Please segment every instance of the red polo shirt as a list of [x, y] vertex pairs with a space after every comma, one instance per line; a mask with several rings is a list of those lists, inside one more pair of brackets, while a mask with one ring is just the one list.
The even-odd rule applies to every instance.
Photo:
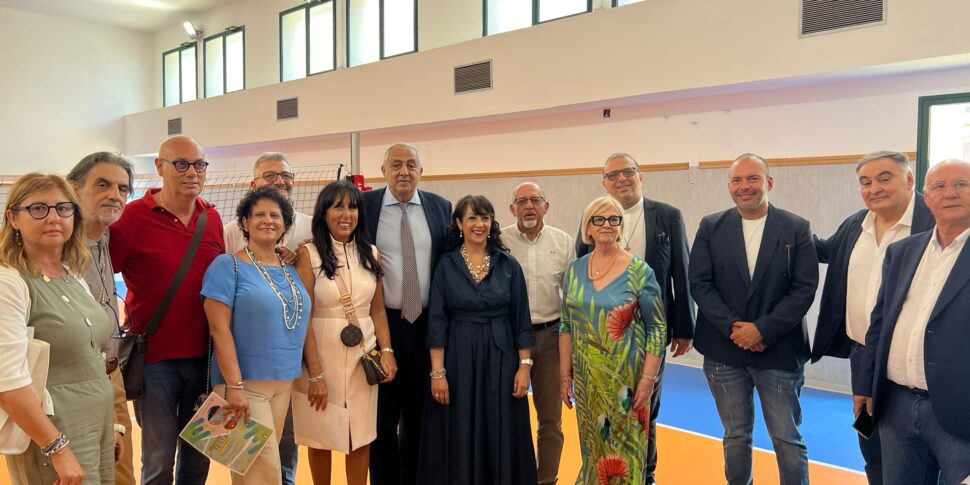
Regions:
[[201, 242], [191, 265], [156, 333], [151, 337], [145, 363], [174, 359], [206, 356], [208, 349], [208, 328], [200, 294], [203, 277], [210, 263], [225, 251], [222, 220], [215, 207], [199, 197], [196, 201], [197, 207], [188, 226], [156, 202], [152, 196], [160, 189], [152, 189], [141, 198], [127, 205], [121, 218], [110, 227], [110, 253], [114, 270], [122, 273], [127, 287], [126, 305], [128, 322], [136, 333], [142, 333], [169, 285], [190, 243], [201, 211], [207, 211], [207, 219]]

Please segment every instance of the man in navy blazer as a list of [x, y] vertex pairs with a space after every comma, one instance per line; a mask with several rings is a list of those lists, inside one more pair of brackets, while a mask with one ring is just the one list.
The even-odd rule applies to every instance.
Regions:
[[[370, 478], [373, 485], [415, 485], [423, 409], [430, 368], [429, 352], [425, 340], [427, 325], [426, 311], [431, 277], [435, 265], [445, 250], [447, 228], [450, 223], [451, 203], [438, 195], [416, 188], [423, 172], [418, 150], [410, 144], [398, 143], [387, 149], [382, 167], [387, 187], [363, 193], [369, 232], [381, 253], [384, 276], [382, 280], [383, 296], [393, 348], [399, 368], [397, 376], [392, 382], [380, 385], [378, 397], [377, 436], [370, 449]], [[408, 269], [409, 254], [413, 256], [412, 265]], [[409, 271], [416, 271], [416, 277], [407, 275]], [[405, 241], [405, 234], [410, 234], [411, 240]]]
[[[812, 361], [816, 362], [826, 355], [843, 358], [858, 354], [858, 349], [865, 344], [865, 335], [869, 325], [869, 317], [874, 306], [882, 275], [882, 264], [886, 249], [892, 243], [918, 233], [930, 230], [935, 222], [921, 195], [913, 190], [914, 180], [906, 154], [890, 151], [877, 151], [866, 155], [857, 163], [856, 170], [860, 193], [866, 207], [847, 218], [832, 237], [823, 240], [816, 237], [815, 241], [819, 262], [829, 264], [821, 297], [819, 314], [812, 351]], [[859, 435], [859, 446], [864, 459], [869, 485], [882, 485], [882, 477], [879, 434], [875, 432], [867, 439]], [[852, 374], [858, 371], [856, 363], [850, 360]]]
[[[690, 351], [694, 332], [695, 316], [687, 278], [687, 270], [689, 253], [683, 220], [680, 211], [673, 206], [646, 198], [642, 194], [642, 184], [643, 176], [636, 161], [628, 153], [615, 153], [607, 158], [603, 171], [602, 185], [607, 192], [622, 205], [624, 221], [621, 238], [626, 250], [645, 260], [654, 271], [664, 297], [664, 306], [667, 325], [667, 342], [674, 358]], [[645, 484], [650, 485], [653, 481], [657, 463], [656, 422], [659, 413], [662, 389], [663, 362], [660, 367], [651, 402], [651, 411], [648, 441], [648, 455]], [[583, 242], [582, 237], [576, 236], [576, 256], [580, 257], [590, 252], [594, 247]]]
[[704, 357], [704, 369], [724, 430], [723, 441], [726, 479], [729, 485], [746, 485], [752, 483], [752, 434], [754, 423], [753, 389], [757, 388], [776, 456], [782, 485], [808, 485], [808, 456], [799, 428], [802, 419], [799, 398], [804, 381], [804, 364], [810, 356], [805, 315], [813, 301], [818, 281], [818, 263], [808, 220], [768, 204], [767, 193], [774, 186], [766, 162], [757, 155], [743, 154], [732, 163], [729, 172], [728, 190], [737, 207], [703, 217], [690, 256], [689, 275], [692, 294], [699, 305], [694, 345]]
[[887, 485], [935, 484], [940, 471], [947, 484], [961, 483], [970, 473], [970, 353], [966, 350], [970, 337], [970, 244], [970, 163], [950, 159], [936, 165], [926, 175], [925, 201], [936, 220], [936, 228], [895, 243], [888, 248], [883, 265], [883, 279], [859, 361], [860, 370], [853, 380], [853, 395], [859, 406], [864, 403], [872, 414], [882, 441], [883, 477]]

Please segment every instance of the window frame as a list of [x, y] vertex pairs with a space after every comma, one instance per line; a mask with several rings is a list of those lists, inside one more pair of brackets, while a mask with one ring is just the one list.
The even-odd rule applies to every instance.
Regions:
[[[410, 51], [400, 53], [389, 56], [385, 56], [384, 51], [384, 0], [378, 0], [379, 4], [379, 35], [378, 39], [379, 47], [379, 58], [376, 62], [419, 52], [418, 38], [419, 24], [418, 20], [419, 14], [419, 4], [418, 0], [412, 0], [414, 6], [413, 11], [413, 35], [414, 49]], [[350, 0], [344, 0], [345, 26], [345, 51], [346, 67], [350, 68], [365, 64], [350, 65], [351, 34], [350, 30]]]
[[201, 49], [203, 53], [202, 72], [203, 84], [203, 95], [202, 99], [208, 99], [206, 76], [207, 54], [206, 43], [221, 36], [222, 40], [222, 85], [223, 87], [221, 95], [230, 94], [227, 90], [227, 72], [226, 65], [227, 61], [226, 50], [226, 37], [239, 33], [242, 33], [242, 64], [243, 70], [242, 88], [230, 92], [242, 91], [246, 89], [246, 43], [245, 26], [238, 26], [210, 36], [203, 39]]
[[939, 95], [923, 96], [918, 98], [917, 148], [916, 155], [916, 184], [917, 190], [921, 190], [925, 185], [926, 174], [929, 169], [928, 152], [929, 148], [930, 114], [932, 107], [940, 105], [970, 103], [970, 92], [963, 92]]
[[[279, 82], [285, 82], [302, 79], [321, 74], [335, 71], [338, 65], [337, 58], [337, 0], [312, 0], [312, 1], [283, 11], [279, 13], [278, 29], [279, 51]], [[332, 4], [333, 41], [332, 43], [333, 68], [326, 70], [310, 73], [311, 56], [310, 9], [328, 3]], [[300, 10], [304, 10], [305, 34], [305, 75], [301, 78], [287, 80], [283, 80], [284, 68], [283, 18], [287, 15]]]
[[[619, 4], [619, 0], [612, 0], [612, 8], [616, 8], [620, 6]], [[626, 6], [625, 4], [624, 6]]]
[[[194, 63], [196, 67], [195, 85], [196, 89], [196, 98], [191, 101], [198, 100], [198, 86], [199, 80], [198, 65], [199, 43], [195, 41], [182, 43], [179, 47], [162, 52], [162, 95], [163, 107], [175, 106], [189, 101], [183, 101], [183, 95], [182, 76], [181, 69], [182, 65], [181, 61], [182, 51], [186, 50], [190, 48], [194, 48]], [[179, 70], [178, 74], [179, 84], [179, 101], [174, 104], [166, 104], [165, 91], [166, 93], [166, 73], [165, 60], [168, 55], [178, 52], [179, 62]]]
[[[579, 12], [561, 17], [542, 21], [539, 20], [539, 11], [540, 3], [544, 0], [532, 0], [532, 22], [531, 26], [534, 26], [573, 17], [588, 14], [592, 12], [592, 0], [586, 0], [586, 11]], [[489, 0], [482, 0], [482, 36], [487, 38], [490, 34], [488, 32], [488, 6]], [[612, 0], [613, 7], [616, 7], [616, 0]], [[496, 35], [505, 32], [499, 32], [491, 35]]]

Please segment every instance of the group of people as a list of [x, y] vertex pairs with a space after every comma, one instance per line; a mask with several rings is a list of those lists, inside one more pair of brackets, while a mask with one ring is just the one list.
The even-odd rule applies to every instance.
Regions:
[[[417, 187], [423, 171], [418, 149], [403, 142], [388, 147], [381, 167], [387, 186], [363, 193], [347, 181], [332, 182], [319, 193], [312, 215], [298, 212], [291, 203], [295, 174], [282, 153], [265, 153], [255, 161], [251, 189], [224, 227], [217, 209], [201, 197], [208, 165], [201, 145], [178, 135], [161, 144], [155, 165], [163, 185], [132, 201], [133, 167], [123, 156], [102, 151], [84, 158], [66, 177], [27, 173], [11, 187], [0, 237], [0, 300], [0, 410], [32, 439], [27, 451], [7, 457], [14, 484], [134, 483], [124, 381], [119, 371], [118, 333], [149, 334], [142, 391], [133, 408], [142, 430], [141, 484], [204, 484], [210, 462], [178, 436], [208, 391], [224, 396], [234, 421], [257, 420], [274, 428], [273, 437], [245, 475], [232, 474], [233, 483], [294, 483], [298, 444], [306, 446], [314, 484], [330, 483], [332, 450], [346, 454], [346, 478], [354, 485], [439, 484], [556, 484], [563, 443], [562, 406], [575, 407], [583, 460], [576, 484], [653, 484], [657, 461], [656, 421], [660, 406], [665, 355], [680, 356], [697, 346], [724, 431], [725, 478], [730, 485], [752, 483], [753, 389], [757, 389], [783, 484], [808, 484], [808, 455], [800, 430], [804, 364], [827, 355], [851, 359], [854, 413], [869, 413], [876, 429], [860, 442], [870, 484], [958, 484], [970, 471], [970, 357], [960, 351], [970, 299], [970, 257], [963, 248], [970, 231], [970, 164], [950, 159], [931, 168], [921, 195], [904, 154], [877, 151], [860, 160], [855, 170], [865, 209], [849, 217], [830, 238], [814, 237], [807, 220], [767, 202], [774, 183], [764, 158], [744, 153], [729, 166], [727, 188], [736, 206], [702, 219], [690, 250], [682, 216], [676, 207], [642, 196], [643, 175], [632, 155], [609, 155], [601, 172], [605, 194], [587, 205], [576, 237], [543, 222], [550, 205], [542, 188], [529, 181], [516, 186], [508, 209], [516, 222], [500, 228], [494, 204], [483, 196], [465, 196], [454, 203]], [[51, 344], [46, 395], [35, 396], [26, 357], [31, 337]], [[814, 346], [810, 346], [805, 318], [818, 286], [819, 262], [828, 264]], [[128, 287], [121, 316], [112, 276], [117, 270]], [[538, 424], [534, 451], [527, 396], [531, 387]]]

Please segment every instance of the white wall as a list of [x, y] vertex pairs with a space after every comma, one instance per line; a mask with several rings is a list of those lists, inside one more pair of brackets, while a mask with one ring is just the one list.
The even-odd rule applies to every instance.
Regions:
[[[250, 0], [211, 12], [205, 21], [219, 29], [230, 23], [247, 23], [248, 91], [128, 116], [128, 150], [136, 154], [153, 151], [167, 119], [182, 116], [184, 129], [206, 146], [224, 146], [474, 119], [592, 103], [613, 103], [617, 100], [769, 81], [781, 84], [793, 79], [834, 77], [866, 70], [922, 69], [933, 63], [970, 63], [970, 37], [962, 35], [964, 19], [970, 16], [970, 1], [942, 0], [931, 2], [888, 0], [888, 21], [883, 25], [799, 39], [796, 2], [765, 0], [714, 2], [707, 0], [656, 0], [564, 19], [529, 28], [430, 50], [285, 83], [272, 82], [278, 71], [278, 14], [282, 3], [274, 0], [254, 5]], [[482, 92], [454, 96], [451, 67], [484, 59], [494, 60], [494, 89]], [[275, 100], [299, 95], [301, 118], [280, 123], [275, 120]], [[451, 18], [422, 15], [427, 20], [419, 26], [423, 38], [438, 39]], [[451, 9], [462, 11], [461, 5], [481, 5], [479, 0], [456, 0]], [[177, 45], [175, 37], [156, 47], [158, 65], [162, 49]], [[481, 21], [461, 31], [473, 34]], [[739, 29], [757, 20], [757, 29]], [[256, 45], [269, 57], [256, 56]], [[472, 19], [470, 10], [459, 19]]]
[[35, 170], [67, 171], [86, 154], [99, 150], [122, 150], [125, 143], [123, 115], [148, 109], [152, 106], [150, 90], [153, 85], [151, 64], [152, 44], [151, 34], [66, 18], [0, 8], [0, 57], [4, 71], [0, 78], [0, 113], [0, 143], [13, 155], [5, 157], [0, 173], [15, 174]]

